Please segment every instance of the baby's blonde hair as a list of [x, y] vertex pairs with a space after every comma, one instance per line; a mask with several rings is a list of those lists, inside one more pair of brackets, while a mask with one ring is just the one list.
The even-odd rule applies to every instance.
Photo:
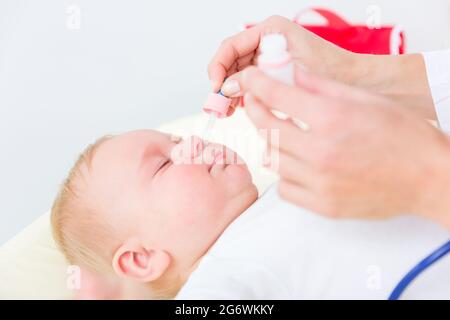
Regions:
[[[102, 275], [113, 274], [112, 261], [114, 253], [114, 249], [121, 245], [120, 240], [117, 236], [118, 232], [112, 225], [108, 224], [107, 219], [100, 219], [102, 205], [98, 204], [89, 187], [89, 177], [93, 155], [98, 147], [113, 136], [108, 135], [101, 138], [87, 147], [74, 164], [67, 177], [62, 184], [52, 207], [51, 216], [52, 233], [56, 243], [70, 264], [81, 266]], [[153, 283], [149, 287], [152, 292], [153, 298], [160, 299], [165, 299], [174, 297], [180, 286], [180, 281], [162, 279]]]
[[99, 206], [94, 206], [94, 199], [88, 194], [87, 181], [91, 166], [91, 162], [96, 149], [104, 142], [113, 136], [104, 136], [99, 139], [93, 144], [89, 145], [79, 157], [70, 171], [67, 177], [63, 182], [51, 209], [51, 221], [53, 236], [58, 246], [64, 254], [69, 263], [82, 266], [99, 273], [108, 273], [112, 271], [111, 263], [112, 255], [111, 244], [118, 240], [114, 238], [112, 226], [108, 225], [106, 219], [99, 220]]

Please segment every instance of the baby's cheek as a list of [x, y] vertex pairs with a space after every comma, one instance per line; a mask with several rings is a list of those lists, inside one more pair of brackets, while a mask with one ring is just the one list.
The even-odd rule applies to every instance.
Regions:
[[208, 175], [201, 171], [191, 167], [192, 168], [184, 168], [177, 171], [172, 178], [174, 182], [175, 187], [173, 193], [174, 197], [172, 201], [176, 201], [178, 217], [183, 224], [190, 225], [199, 224], [208, 219], [208, 217], [212, 215], [220, 209], [222, 200], [221, 197], [222, 192], [218, 189], [219, 187], [214, 185], [213, 181]]
[[246, 166], [240, 165], [236, 165], [234, 166], [230, 166], [226, 168], [226, 175], [224, 175], [221, 183], [226, 190], [229, 195], [233, 195], [236, 193], [252, 184], [252, 179], [251, 175]]
[[217, 203], [211, 198], [197, 198], [193, 197], [189, 199], [185, 198], [184, 197], [183, 201], [178, 202], [177, 219], [182, 227], [186, 227], [190, 229], [196, 228], [200, 230], [204, 227], [218, 211], [218, 206], [214, 205]]

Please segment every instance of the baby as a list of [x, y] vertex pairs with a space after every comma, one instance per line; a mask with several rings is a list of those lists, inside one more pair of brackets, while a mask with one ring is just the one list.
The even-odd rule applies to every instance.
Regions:
[[71, 170], [54, 203], [52, 210], [52, 225], [54, 237], [70, 263], [82, 266], [99, 274], [115, 274], [120, 277], [148, 284], [150, 298], [170, 298], [174, 296], [198, 262], [229, 224], [257, 199], [257, 191], [246, 166], [236, 153], [222, 146], [210, 143], [206, 145], [200, 138], [192, 137], [185, 141], [154, 130], [139, 130], [115, 136], [102, 138], [84, 152]]
[[[56, 241], [70, 262], [106, 279], [91, 298], [129, 298], [228, 299], [385, 299], [398, 281], [414, 264], [448, 239], [448, 231], [430, 222], [417, 217], [405, 216], [383, 221], [330, 220], [281, 200], [274, 186], [257, 200], [258, 195], [246, 165], [234, 152], [222, 146], [211, 143], [207, 144], [197, 137], [192, 137], [184, 141], [156, 131], [140, 130], [102, 139], [87, 149], [74, 166], [55, 201], [52, 211], [52, 225]], [[450, 296], [450, 259], [439, 264], [406, 293], [407, 298], [438, 298]], [[82, 287], [90, 284], [82, 281]]]

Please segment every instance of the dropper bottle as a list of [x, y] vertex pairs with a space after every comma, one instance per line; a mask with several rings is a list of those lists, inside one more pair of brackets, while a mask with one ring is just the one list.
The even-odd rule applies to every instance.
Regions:
[[[260, 51], [260, 54], [257, 60], [257, 67], [267, 75], [286, 84], [291, 85], [295, 84], [294, 62], [288, 50], [288, 44], [284, 35], [280, 33], [271, 33], [273, 34], [268, 34], [262, 37], [259, 47]], [[304, 131], [308, 131], [310, 129], [309, 125], [301, 120], [283, 113], [275, 109], [272, 109], [272, 113], [279, 118], [284, 120], [289, 118]]]
[[[287, 41], [283, 34], [279, 33], [274, 33], [263, 36], [259, 45], [260, 53], [257, 62], [259, 68], [268, 75], [287, 84], [294, 84], [294, 63], [288, 49]], [[219, 91], [218, 93], [210, 93], [207, 98], [203, 108], [204, 111], [210, 115], [202, 136], [203, 140], [208, 141], [210, 137], [216, 118], [225, 118], [232, 100]]]
[[274, 33], [272, 34], [268, 34], [262, 37], [259, 47], [260, 51], [260, 54], [257, 60], [258, 68], [271, 77], [287, 84], [294, 85], [294, 64], [291, 56], [288, 50], [288, 46], [287, 41], [284, 35], [280, 33]]
[[228, 109], [230, 105], [232, 100], [229, 98], [225, 97], [221, 91], [217, 93], [209, 93], [203, 108], [204, 111], [209, 114], [209, 118], [206, 127], [203, 132], [202, 137], [203, 141], [208, 141], [210, 137], [216, 118], [225, 118], [227, 115]]

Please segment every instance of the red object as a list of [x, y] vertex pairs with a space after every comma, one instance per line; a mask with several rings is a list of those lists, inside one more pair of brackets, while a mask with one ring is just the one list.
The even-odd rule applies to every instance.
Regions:
[[[405, 53], [405, 36], [403, 31], [400, 27], [391, 25], [385, 25], [378, 28], [370, 28], [365, 25], [352, 25], [335, 13], [329, 10], [320, 8], [312, 8], [300, 12], [293, 20], [293, 21], [321, 37], [347, 50], [358, 53], [383, 54], [401, 54]], [[321, 16], [327, 21], [327, 25], [310, 25], [301, 23], [300, 20], [304, 14], [312, 11]], [[244, 28], [250, 28], [255, 24], [247, 24]]]

